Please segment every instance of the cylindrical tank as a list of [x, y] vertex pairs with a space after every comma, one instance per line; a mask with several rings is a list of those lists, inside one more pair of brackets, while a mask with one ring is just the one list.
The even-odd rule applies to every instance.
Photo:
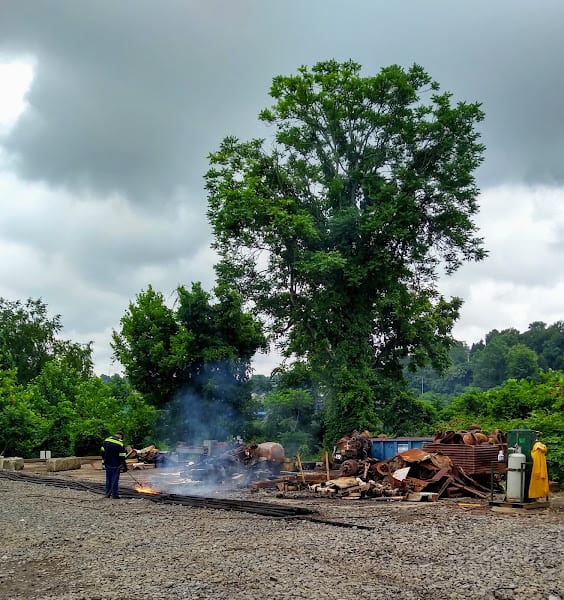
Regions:
[[506, 490], [506, 501], [513, 501], [524, 502], [525, 498], [526, 456], [519, 451], [510, 453], [508, 457], [507, 479]]

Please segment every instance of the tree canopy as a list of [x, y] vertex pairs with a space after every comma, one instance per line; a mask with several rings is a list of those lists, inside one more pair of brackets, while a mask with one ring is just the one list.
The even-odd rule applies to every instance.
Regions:
[[28, 298], [24, 303], [20, 300], [12, 301], [0, 297], [0, 369], [15, 369], [16, 383], [26, 384], [32, 381], [49, 361], [56, 358], [64, 360], [66, 364], [87, 374], [92, 371], [91, 344], [83, 345], [64, 340], [59, 337], [62, 327], [60, 315], [49, 316], [47, 305], [40, 299]]
[[10, 301], [0, 298], [0, 454], [32, 456], [40, 449], [49, 449], [56, 457], [74, 453], [91, 454], [98, 453], [101, 440], [118, 427], [125, 432], [130, 442], [142, 443], [151, 437], [155, 410], [120, 377], [120, 394], [114, 393], [114, 379], [111, 386], [93, 374], [90, 344], [79, 344], [59, 337], [62, 327], [61, 316], [49, 316], [47, 305], [40, 299]]
[[219, 286], [215, 289], [215, 298], [204, 290], [199, 283], [193, 283], [190, 291], [181, 285], [177, 290], [177, 300], [174, 308], [167, 307], [163, 295], [150, 287], [138, 295], [121, 320], [121, 330], [113, 333], [113, 345], [115, 356], [122, 364], [132, 385], [154, 405], [168, 412], [167, 437], [178, 440], [223, 438], [228, 433], [241, 434], [251, 401], [251, 388], [249, 381], [252, 356], [265, 345], [261, 324], [242, 309], [242, 301], [238, 293]]
[[331, 438], [346, 432], [343, 417], [350, 417], [357, 427], [374, 427], [379, 422], [376, 412], [379, 379], [402, 380], [402, 363], [406, 358], [418, 367], [428, 362], [439, 369], [447, 364], [453, 326], [462, 300], [441, 298], [435, 283], [439, 268], [453, 273], [465, 260], [481, 260], [485, 254], [473, 217], [478, 209], [474, 170], [481, 163], [483, 148], [475, 125], [484, 117], [478, 103], [452, 102], [451, 93], [440, 93], [438, 84], [417, 64], [406, 70], [395, 65], [383, 69], [375, 76], [363, 77], [358, 63], [329, 61], [299, 69], [297, 76], [275, 76], [270, 92], [275, 104], [260, 113], [260, 119], [274, 127], [273, 145], [257, 139], [243, 142], [228, 136], [210, 159], [211, 167], [206, 176], [209, 204], [208, 213], [220, 259], [216, 268], [219, 282], [236, 289], [269, 324], [271, 334], [281, 345], [285, 356], [304, 357], [325, 382], [329, 406], [327, 427]]
[[473, 386], [486, 390], [500, 385], [509, 379], [536, 379], [540, 371], [552, 370], [557, 371], [562, 370], [564, 358], [564, 324], [561, 320], [549, 326], [539, 321], [530, 324], [526, 331], [520, 332], [513, 328], [501, 330], [494, 329], [484, 335], [484, 340], [469, 347], [463, 342], [458, 342], [450, 350], [450, 365], [444, 373], [437, 373], [430, 367], [425, 367], [411, 373], [404, 368], [404, 374], [412, 390], [418, 394], [430, 392], [441, 395], [446, 402], [463, 392], [465, 388]]

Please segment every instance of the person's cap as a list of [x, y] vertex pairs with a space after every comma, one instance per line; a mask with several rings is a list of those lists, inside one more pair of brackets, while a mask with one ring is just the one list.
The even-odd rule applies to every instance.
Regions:
[[118, 431], [117, 430], [116, 435], [120, 435], [123, 436], [123, 432], [122, 431]]

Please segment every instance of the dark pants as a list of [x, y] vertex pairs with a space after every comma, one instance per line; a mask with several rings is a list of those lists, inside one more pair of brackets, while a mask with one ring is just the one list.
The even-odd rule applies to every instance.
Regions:
[[115, 467], [109, 466], [105, 466], [106, 476], [106, 494], [113, 496], [118, 496], [119, 481], [120, 475], [120, 466]]

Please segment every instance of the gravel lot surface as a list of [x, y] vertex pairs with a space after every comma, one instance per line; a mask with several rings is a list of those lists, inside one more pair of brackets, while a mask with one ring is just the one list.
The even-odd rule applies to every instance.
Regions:
[[[492, 511], [486, 502], [468, 500], [410, 503], [313, 498], [302, 492], [278, 499], [273, 491], [233, 492], [230, 497], [317, 509], [319, 518], [347, 524], [368, 526], [373, 529], [343, 527], [295, 518], [273, 518], [239, 512], [160, 504], [144, 498], [108, 500], [99, 493], [0, 479], [0, 599], [53, 600], [228, 599], [249, 600], [388, 598], [421, 600], [432, 599], [564, 600], [564, 515], [562, 498], [554, 499], [549, 509], [508, 514]], [[80, 471], [56, 477], [75, 479], [88, 475]]]

